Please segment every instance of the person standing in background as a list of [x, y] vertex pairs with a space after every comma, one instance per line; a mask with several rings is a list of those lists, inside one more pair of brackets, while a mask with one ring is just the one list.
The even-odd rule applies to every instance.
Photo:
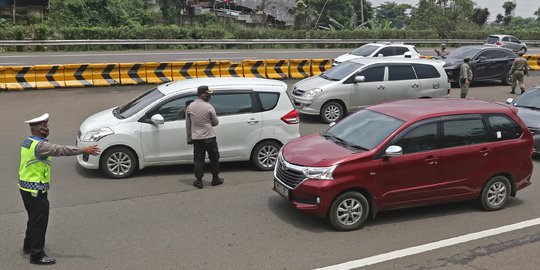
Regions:
[[515, 94], [515, 89], [518, 83], [522, 94], [525, 92], [524, 81], [524, 75], [528, 76], [528, 70], [529, 68], [527, 59], [526, 59], [522, 56], [525, 54], [521, 51], [519, 52], [518, 53], [518, 58], [516, 58], [512, 64], [512, 66], [509, 73], [511, 74], [512, 78], [511, 90], [510, 94]]
[[460, 98], [466, 98], [467, 94], [468, 94], [470, 82], [472, 81], [472, 75], [473, 77], [472, 71], [469, 65], [470, 59], [470, 58], [466, 57], [468, 58], [464, 58], [464, 63], [461, 65], [460, 70], [460, 78], [459, 82], [461, 89]]

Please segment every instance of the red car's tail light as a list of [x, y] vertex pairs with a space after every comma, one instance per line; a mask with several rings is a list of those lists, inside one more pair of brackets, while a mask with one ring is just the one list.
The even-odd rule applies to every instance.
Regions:
[[299, 115], [297, 111], [295, 110], [293, 110], [288, 113], [280, 118], [281, 120], [287, 124], [298, 124], [299, 122]]

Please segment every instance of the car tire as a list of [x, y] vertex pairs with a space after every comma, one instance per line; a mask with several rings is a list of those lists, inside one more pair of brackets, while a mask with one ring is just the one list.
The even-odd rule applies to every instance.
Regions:
[[480, 202], [483, 209], [487, 211], [494, 211], [502, 209], [505, 207], [511, 195], [511, 187], [510, 182], [507, 177], [503, 176], [495, 176], [486, 183], [481, 193], [480, 198]]
[[505, 75], [505, 77], [501, 80], [504, 85], [511, 85], [512, 83], [512, 79], [513, 81], [512, 73], [511, 75], [509, 70], [508, 70]]
[[358, 192], [350, 191], [342, 194], [337, 197], [332, 204], [329, 211], [328, 219], [333, 228], [339, 231], [350, 231], [358, 229], [364, 224], [367, 219], [369, 212], [369, 205], [368, 201], [364, 195]]
[[269, 171], [274, 169], [281, 146], [282, 145], [274, 141], [263, 141], [256, 145], [252, 152], [251, 157], [251, 161], [255, 168], [262, 171]]
[[521, 47], [523, 48], [519, 48], [521, 49], [517, 52], [521, 52], [526, 53], [527, 52], [527, 48], [525, 47]]
[[321, 120], [325, 123], [337, 122], [338, 121], [342, 118], [344, 117], [345, 112], [343, 106], [339, 103], [334, 101], [330, 101], [330, 102], [325, 103], [321, 109], [320, 116]]
[[133, 175], [138, 166], [138, 161], [134, 152], [130, 149], [126, 147], [120, 146], [115, 146], [105, 151], [101, 158], [100, 163], [100, 168], [108, 177], [118, 179], [127, 178]]

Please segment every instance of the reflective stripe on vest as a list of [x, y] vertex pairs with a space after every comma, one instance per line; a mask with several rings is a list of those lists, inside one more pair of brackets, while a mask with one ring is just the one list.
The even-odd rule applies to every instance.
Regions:
[[44, 140], [36, 136], [31, 136], [25, 140], [21, 146], [21, 158], [19, 170], [19, 180], [18, 185], [21, 190], [31, 192], [44, 191], [49, 189], [50, 175], [50, 168], [51, 158], [49, 157], [42, 159], [38, 158], [35, 154], [36, 146]]

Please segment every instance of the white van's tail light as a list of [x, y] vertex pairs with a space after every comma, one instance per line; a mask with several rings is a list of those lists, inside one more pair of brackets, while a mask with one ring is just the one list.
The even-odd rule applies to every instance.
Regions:
[[287, 124], [298, 124], [299, 122], [299, 115], [297, 111], [295, 110], [293, 110], [288, 113], [280, 118], [281, 120]]

